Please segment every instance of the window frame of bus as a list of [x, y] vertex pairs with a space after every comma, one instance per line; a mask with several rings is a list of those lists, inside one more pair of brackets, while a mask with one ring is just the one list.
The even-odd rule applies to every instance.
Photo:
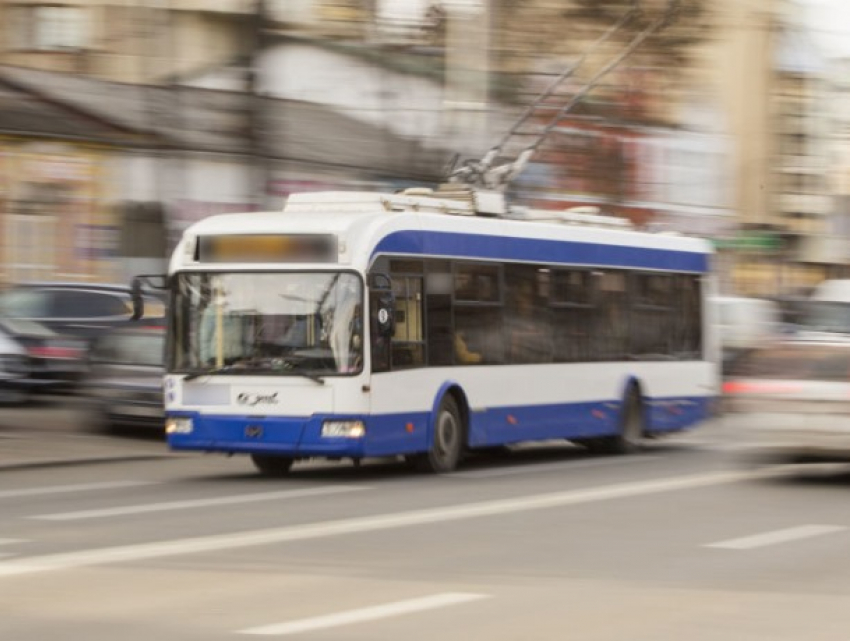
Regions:
[[[177, 374], [192, 374], [198, 372], [201, 368], [176, 367], [177, 350], [183, 348], [176, 343], [181, 324], [190, 321], [190, 316], [181, 317], [181, 307], [175, 304], [180, 275], [206, 275], [223, 274], [230, 275], [241, 274], [303, 274], [318, 273], [354, 275], [360, 284], [361, 292], [360, 304], [365, 304], [369, 284], [361, 273], [354, 269], [307, 269], [285, 270], [262, 268], [256, 268], [233, 271], [227, 271], [219, 269], [206, 269], [202, 267], [193, 267], [189, 269], [181, 269], [168, 275], [169, 287], [169, 304], [166, 311], [168, 320], [166, 325], [165, 366], [167, 372]], [[367, 333], [364, 325], [359, 334], [362, 347], [361, 364], [357, 372], [332, 372], [322, 373], [321, 377], [347, 377], [358, 376], [366, 370], [365, 361], [366, 350], [365, 343]], [[274, 376], [280, 373], [279, 372], [258, 372], [253, 374], [259, 376]], [[186, 335], [180, 334], [181, 338], [186, 339]]]

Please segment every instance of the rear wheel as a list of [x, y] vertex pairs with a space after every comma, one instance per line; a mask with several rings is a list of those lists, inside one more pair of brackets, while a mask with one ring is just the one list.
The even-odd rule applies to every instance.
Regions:
[[636, 452], [640, 449], [645, 431], [643, 406], [640, 395], [636, 388], [632, 387], [628, 393], [623, 408], [621, 419], [621, 429], [619, 434], [610, 439], [610, 451], [614, 454], [628, 454]]
[[432, 473], [445, 473], [454, 470], [459, 463], [463, 449], [465, 432], [459, 409], [456, 402], [452, 397], [447, 395], [443, 400], [438, 411], [434, 427], [431, 449], [418, 459], [418, 466], [421, 471]]
[[292, 458], [288, 457], [268, 455], [252, 454], [251, 459], [260, 474], [267, 477], [278, 478], [287, 476], [294, 462]]
[[645, 429], [643, 407], [640, 395], [636, 387], [632, 387], [627, 394], [620, 419], [620, 430], [617, 435], [581, 441], [579, 443], [591, 451], [599, 454], [623, 455], [637, 452], [641, 446]]

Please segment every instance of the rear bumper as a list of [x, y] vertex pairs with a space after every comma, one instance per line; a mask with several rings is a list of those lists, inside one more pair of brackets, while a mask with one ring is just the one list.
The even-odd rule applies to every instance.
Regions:
[[726, 415], [729, 424], [741, 437], [750, 448], [767, 455], [795, 456], [841, 460], [850, 460], [850, 415], [840, 414], [788, 414], [770, 413], [734, 414]]

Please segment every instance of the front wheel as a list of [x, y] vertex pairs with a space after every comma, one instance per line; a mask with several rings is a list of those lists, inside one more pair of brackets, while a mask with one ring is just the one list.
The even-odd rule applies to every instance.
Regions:
[[450, 472], [456, 468], [460, 460], [463, 449], [465, 432], [459, 409], [455, 400], [450, 396], [446, 396], [443, 400], [438, 411], [434, 426], [432, 442], [430, 450], [418, 458], [418, 466], [420, 470], [429, 473], [443, 473]]
[[272, 478], [278, 478], [287, 476], [294, 462], [292, 458], [288, 457], [268, 455], [252, 454], [251, 459], [261, 475]]

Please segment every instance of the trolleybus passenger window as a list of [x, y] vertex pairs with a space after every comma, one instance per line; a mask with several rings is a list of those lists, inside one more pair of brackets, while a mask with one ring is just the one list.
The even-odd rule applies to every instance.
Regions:
[[631, 313], [632, 327], [632, 335], [630, 351], [633, 358], [648, 359], [671, 358], [673, 323], [676, 310], [675, 281], [672, 274], [634, 274], [632, 281], [633, 308]]
[[505, 351], [502, 336], [502, 304], [500, 266], [475, 263], [456, 263], [454, 273], [454, 333], [453, 340], [456, 362], [460, 364], [503, 363], [505, 359]]
[[395, 331], [392, 343], [392, 369], [397, 369], [423, 366], [425, 357], [425, 352], [422, 311], [422, 276], [405, 276], [393, 274], [392, 278], [395, 301]]
[[425, 325], [427, 340], [428, 366], [443, 366], [452, 365], [454, 361], [454, 343], [452, 319], [452, 300], [453, 282], [450, 261], [432, 260], [426, 261], [425, 289]]
[[505, 280], [506, 284], [505, 330], [507, 357], [508, 363], [543, 363], [552, 361], [554, 351], [549, 307], [546, 297], [549, 287], [549, 273], [547, 269], [534, 266], [511, 265], [506, 268]]
[[552, 297], [554, 340], [554, 359], [559, 362], [573, 362], [589, 361], [597, 359], [596, 330], [594, 325], [596, 276], [588, 270], [557, 270], [552, 273]]
[[628, 352], [629, 323], [626, 278], [625, 272], [608, 271], [600, 273], [598, 281], [599, 288], [598, 297], [598, 305], [594, 324], [596, 343], [595, 360], [623, 360]]
[[675, 316], [680, 320], [681, 326], [679, 334], [681, 351], [680, 358], [697, 359], [701, 358], [702, 346], [702, 335], [701, 330], [702, 324], [701, 281], [698, 276], [690, 275], [681, 276], [680, 312]]
[[455, 301], [463, 302], [498, 303], [501, 299], [499, 276], [499, 267], [494, 265], [469, 264], [471, 265], [457, 264], [455, 271]]

